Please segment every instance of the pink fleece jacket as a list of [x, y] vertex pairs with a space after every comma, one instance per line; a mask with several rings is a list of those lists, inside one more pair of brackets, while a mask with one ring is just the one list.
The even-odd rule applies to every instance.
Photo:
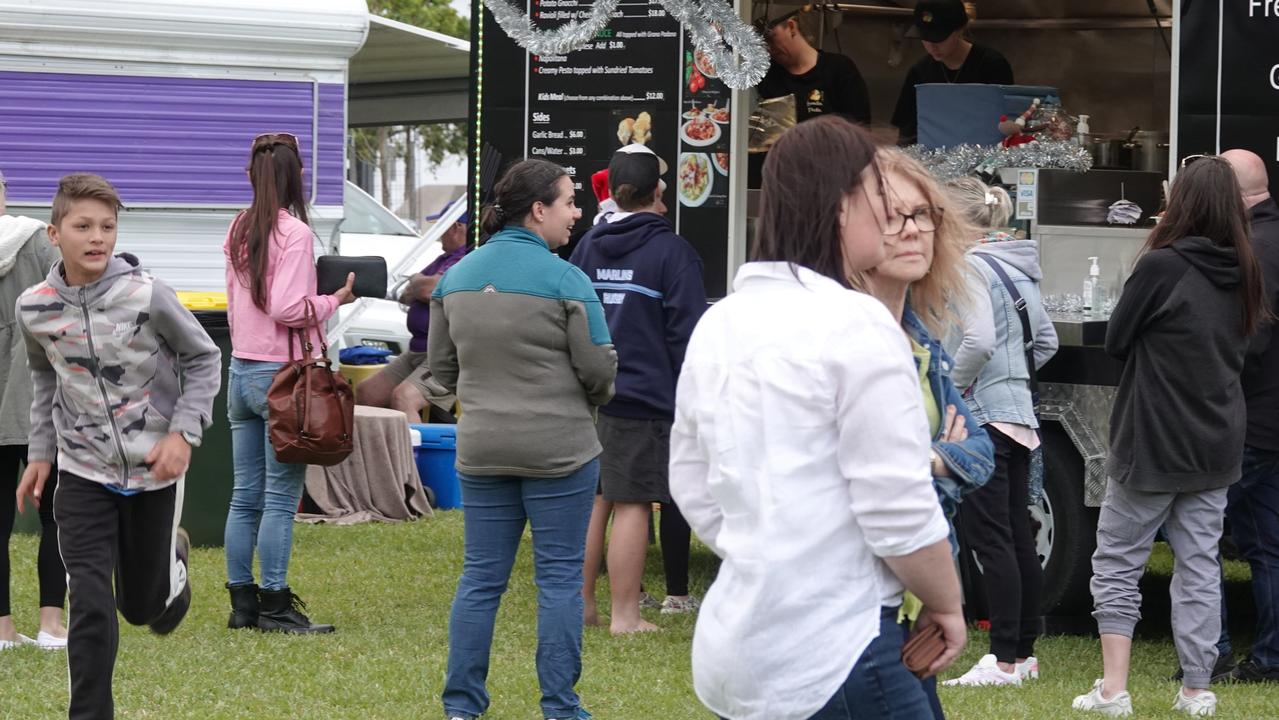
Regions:
[[[303, 328], [306, 323], [306, 299], [311, 301], [321, 327], [334, 313], [338, 306], [337, 298], [330, 295], [317, 295], [313, 248], [313, 233], [308, 225], [281, 209], [275, 230], [270, 237], [267, 277], [267, 300], [265, 313], [255, 305], [250, 288], [241, 283], [233, 267], [229, 252], [230, 230], [223, 250], [227, 258], [226, 273], [229, 323], [234, 357], [247, 360], [282, 362], [289, 360], [289, 328]], [[302, 351], [295, 345], [295, 357], [301, 357]]]

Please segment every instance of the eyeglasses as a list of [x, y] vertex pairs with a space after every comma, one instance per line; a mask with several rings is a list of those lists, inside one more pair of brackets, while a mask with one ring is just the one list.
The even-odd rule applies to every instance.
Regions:
[[895, 212], [890, 215], [885, 226], [882, 230], [883, 234], [887, 236], [899, 235], [904, 231], [907, 220], [913, 220], [919, 232], [931, 232], [935, 231], [944, 212], [943, 208], [930, 206], [917, 209], [914, 213], [906, 214]]
[[1183, 169], [1195, 162], [1205, 159], [1220, 159], [1220, 156], [1211, 154], [1193, 154], [1182, 159], [1179, 164], [1179, 168]]
[[291, 133], [279, 132], [260, 134], [253, 139], [252, 148], [254, 153], [280, 145], [287, 146], [300, 155], [299, 142], [297, 137]]

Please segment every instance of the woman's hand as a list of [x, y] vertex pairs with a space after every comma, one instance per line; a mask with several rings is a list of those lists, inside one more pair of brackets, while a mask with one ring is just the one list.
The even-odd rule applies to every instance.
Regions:
[[333, 295], [338, 301], [339, 305], [343, 305], [348, 304], [354, 301], [356, 297], [353, 291], [353, 287], [355, 279], [355, 273], [351, 271], [348, 275], [346, 283], [343, 287], [338, 289]]
[[962, 611], [944, 613], [934, 611], [926, 606], [921, 612], [915, 625], [915, 630], [920, 630], [930, 625], [937, 625], [941, 628], [945, 645], [945, 650], [929, 668], [925, 677], [934, 675], [944, 670], [954, 663], [962, 651], [967, 641], [967, 630]]
[[947, 405], [945, 418], [942, 425], [942, 434], [939, 441], [945, 442], [962, 443], [968, 438], [968, 433], [966, 427], [966, 421], [964, 417], [958, 413], [957, 408], [953, 405]]
[[24, 512], [24, 499], [29, 499], [34, 506], [39, 507], [44, 487], [51, 473], [52, 463], [45, 461], [36, 461], [28, 464], [22, 476], [16, 492], [16, 508], [19, 513]]

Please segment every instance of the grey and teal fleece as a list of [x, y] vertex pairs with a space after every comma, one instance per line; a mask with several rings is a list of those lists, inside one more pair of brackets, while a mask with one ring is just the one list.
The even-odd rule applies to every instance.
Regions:
[[490, 476], [559, 477], [569, 475], [602, 452], [594, 425], [595, 409], [612, 399], [617, 360], [599, 300], [589, 279], [581, 270], [552, 254], [543, 238], [521, 227], [508, 226], [451, 268], [438, 283], [432, 301], [427, 360], [435, 380], [458, 396], [462, 409], [457, 438], [457, 469], [465, 474]]

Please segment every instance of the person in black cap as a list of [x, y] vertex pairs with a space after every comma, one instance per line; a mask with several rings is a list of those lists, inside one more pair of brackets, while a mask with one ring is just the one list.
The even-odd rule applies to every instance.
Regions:
[[694, 612], [699, 604], [688, 588], [690, 528], [671, 499], [668, 478], [669, 437], [674, 417], [676, 383], [690, 336], [707, 305], [700, 256], [663, 215], [662, 196], [667, 165], [644, 144], [631, 144], [616, 151], [609, 165], [609, 190], [619, 209], [589, 230], [569, 259], [589, 276], [599, 297], [619, 361], [613, 400], [600, 408], [596, 428], [603, 451], [600, 457], [600, 494], [596, 497], [588, 538], [584, 583], [585, 621], [591, 625], [599, 622], [593, 596], [610, 504], [614, 524], [606, 556], [611, 595], [610, 631], [615, 635], [658, 629], [640, 616], [641, 585], [648, 542], [649, 517], [653, 502], [661, 502], [660, 532], [667, 595], [660, 609], [663, 614]]
[[905, 79], [892, 120], [899, 131], [899, 144], [908, 145], [917, 142], [917, 120], [916, 85], [932, 83], [966, 84], [1014, 84], [1013, 69], [1004, 56], [994, 49], [973, 43], [966, 38], [964, 32], [969, 20], [962, 0], [922, 0], [915, 6], [912, 35], [919, 36], [928, 55], [912, 66]]
[[830, 113], [837, 113], [864, 124], [871, 122], [871, 110], [867, 85], [853, 60], [844, 55], [816, 50], [810, 42], [812, 17], [811, 5], [770, 21], [761, 20], [755, 25], [765, 39], [772, 61], [768, 72], [757, 88], [760, 98], [767, 99], [793, 94], [796, 99], [796, 122]]

